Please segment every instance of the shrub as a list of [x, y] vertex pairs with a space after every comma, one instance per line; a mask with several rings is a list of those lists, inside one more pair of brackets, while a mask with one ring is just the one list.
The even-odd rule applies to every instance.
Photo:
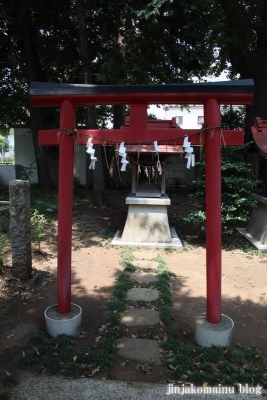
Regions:
[[[251, 164], [245, 163], [243, 160], [243, 151], [247, 145], [240, 147], [226, 147], [222, 149], [222, 163], [221, 167], [222, 173], [222, 222], [224, 231], [231, 231], [231, 225], [242, 222], [247, 222], [250, 216], [252, 207], [256, 205], [256, 201], [252, 199], [251, 194], [257, 187], [260, 182], [261, 181], [249, 179], [249, 174], [251, 170]], [[196, 180], [194, 182], [196, 192], [190, 196], [198, 198], [202, 203], [202, 209], [194, 211], [184, 218], [187, 222], [200, 225], [204, 228], [204, 222], [206, 218], [204, 209], [205, 201], [205, 183], [204, 162], [198, 162], [196, 166], [197, 176]]]

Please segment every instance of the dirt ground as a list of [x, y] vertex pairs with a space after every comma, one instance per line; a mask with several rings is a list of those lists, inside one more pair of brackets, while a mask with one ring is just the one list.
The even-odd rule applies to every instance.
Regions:
[[[72, 302], [81, 306], [83, 311], [82, 330], [88, 332], [80, 339], [87, 342], [88, 347], [94, 346], [98, 328], [104, 323], [107, 316], [107, 301], [116, 283], [116, 275], [123, 270], [119, 263], [121, 248], [106, 246], [106, 238], [111, 237], [111, 232], [122, 228], [126, 217], [125, 192], [111, 198], [111, 207], [101, 210], [92, 207], [90, 201], [75, 201], [74, 207], [72, 270]], [[22, 348], [26, 343], [33, 329], [45, 329], [44, 312], [46, 308], [56, 303], [56, 271], [57, 265], [56, 242], [56, 227], [51, 225], [44, 240], [41, 244], [42, 254], [38, 253], [33, 245], [33, 276], [29, 283], [20, 282], [12, 277], [10, 254], [5, 261], [6, 267], [0, 278], [0, 360], [0, 380], [7, 372], [20, 377], [21, 371], [15, 366], [22, 353]], [[267, 254], [261, 257], [236, 250], [222, 250], [222, 312], [232, 318], [235, 324], [232, 340], [233, 344], [240, 343], [245, 346], [257, 346], [261, 352], [266, 353], [267, 325], [266, 301], [267, 297]], [[190, 240], [194, 245], [187, 251], [175, 251], [155, 250], [165, 261], [168, 268], [176, 274], [176, 278], [172, 281], [174, 326], [182, 332], [182, 339], [186, 342], [194, 342], [194, 318], [205, 310], [206, 285], [205, 278], [206, 253], [202, 238], [194, 238], [193, 230], [183, 224], [180, 211], [182, 207], [186, 208], [187, 202], [182, 194], [176, 197], [169, 210], [170, 225], [175, 227], [178, 235]], [[142, 373], [137, 362], [129, 362], [126, 366], [119, 357], [115, 357], [108, 379], [155, 381], [156, 377]]]

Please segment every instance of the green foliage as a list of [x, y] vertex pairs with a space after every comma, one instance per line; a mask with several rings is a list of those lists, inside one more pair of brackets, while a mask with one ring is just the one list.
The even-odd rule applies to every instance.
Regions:
[[10, 147], [9, 141], [7, 137], [1, 134], [0, 135], [0, 148], [1, 154], [2, 154], [9, 151]]
[[[85, 1], [85, 38], [89, 44], [90, 79], [92, 84], [132, 84], [185, 82], [195, 75], [199, 76], [207, 73], [214, 58], [213, 47], [206, 44], [212, 32], [207, 28], [215, 20], [211, 10], [212, 0], [186, 2], [176, 2], [165, 0], [152, 0], [119, 2], [113, 1]], [[80, 83], [82, 79], [83, 50], [77, 44], [80, 40], [78, 28], [80, 21], [76, 3], [66, 2], [62, 4], [49, 0], [36, 2], [17, 3], [17, 7], [10, 7], [7, 1], [2, 6], [1, 11], [0, 28], [3, 46], [6, 50], [0, 62], [2, 88], [0, 95], [0, 126], [3, 132], [8, 131], [8, 127], [14, 124], [29, 123], [30, 119], [27, 96], [27, 82], [37, 78], [41, 81]], [[99, 127], [105, 126], [107, 117], [112, 122], [113, 107], [100, 106], [96, 109]], [[78, 106], [77, 113], [77, 120], [80, 125], [86, 123], [86, 110]], [[33, 52], [26, 57], [23, 49], [34, 43]], [[30, 36], [20, 34], [27, 23]], [[158, 45], [146, 46], [151, 40]], [[34, 75], [27, 77], [25, 71]], [[204, 24], [200, 25], [199, 14]], [[42, 70], [38, 70], [40, 63]]]
[[[256, 190], [260, 182], [259, 180], [253, 180], [248, 178], [251, 169], [251, 165], [242, 161], [243, 152], [246, 146], [241, 147], [228, 147], [222, 148], [222, 163], [221, 167], [222, 175], [222, 223], [225, 232], [230, 231], [233, 224], [247, 222], [251, 214], [252, 208], [256, 205], [256, 201], [251, 198], [251, 193]], [[205, 186], [204, 163], [200, 161], [197, 165], [197, 174], [198, 176], [194, 182], [195, 188], [195, 192], [192, 196], [202, 201], [202, 209], [199, 209], [192, 212], [185, 218], [185, 221], [200, 225], [201, 225], [204, 230], [205, 215], [204, 206]]]
[[49, 222], [50, 222], [54, 221], [57, 216], [57, 212], [58, 204], [57, 194], [54, 192], [48, 192], [42, 189], [41, 189], [36, 185], [32, 184], [31, 187], [31, 204], [33, 211], [34, 209], [38, 210], [39, 214], [43, 214], [47, 220]]
[[2, 269], [3, 259], [3, 257], [6, 251], [10, 249], [11, 239], [10, 240], [9, 227], [9, 215], [4, 211], [1, 212], [0, 227], [0, 270]]
[[7, 387], [11, 387], [15, 386], [18, 382], [18, 380], [12, 375], [8, 375], [4, 377], [2, 381], [3, 382], [3, 386]]
[[32, 213], [31, 220], [31, 228], [32, 240], [37, 242], [39, 245], [39, 251], [41, 250], [40, 247], [42, 238], [45, 236], [45, 230], [44, 232], [45, 227], [48, 222], [46, 218], [42, 213], [41, 215], [37, 209], [34, 209]]
[[17, 164], [15, 165], [16, 173], [16, 178], [19, 179], [23, 180], [27, 180], [31, 181], [32, 178], [34, 173], [34, 170], [36, 170], [36, 167], [33, 166], [37, 163], [36, 162], [35, 160], [27, 167]]
[[235, 108], [231, 105], [229, 106], [224, 104], [221, 108], [221, 123], [222, 129], [244, 129], [245, 127], [245, 106]]
[[[222, 382], [228, 385], [233, 385], [237, 382], [263, 386], [266, 386], [267, 382], [261, 368], [264, 364], [262, 357], [258, 351], [254, 353], [254, 361], [248, 359], [247, 354], [252, 350], [249, 348], [237, 349], [233, 346], [225, 347], [218, 347], [214, 346], [207, 348], [202, 348], [192, 345], [186, 345], [178, 342], [171, 337], [162, 343], [164, 348], [173, 354], [169, 376], [172, 379], [181, 379], [182, 374], [182, 380], [198, 385], [203, 385], [204, 382], [208, 382], [210, 386], [215, 386]], [[169, 364], [169, 354], [164, 361]], [[258, 356], [255, 359], [255, 354]], [[248, 366], [247, 362], [251, 363]]]

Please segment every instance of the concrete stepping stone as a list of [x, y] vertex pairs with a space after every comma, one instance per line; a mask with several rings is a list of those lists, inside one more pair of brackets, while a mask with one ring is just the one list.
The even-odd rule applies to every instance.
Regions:
[[135, 326], [146, 325], [150, 325], [149, 326], [158, 324], [160, 322], [159, 313], [158, 311], [149, 309], [128, 309], [123, 315], [121, 319], [121, 323], [126, 326], [130, 327]]
[[155, 300], [159, 298], [159, 295], [158, 290], [150, 288], [132, 288], [127, 291], [126, 299], [132, 301], [145, 301], [150, 302]]
[[157, 254], [155, 252], [151, 251], [144, 251], [136, 250], [138, 251], [134, 251], [133, 254], [136, 259], [145, 260], [151, 260], [157, 256]]
[[143, 268], [151, 270], [157, 270], [158, 266], [158, 262], [154, 261], [144, 260], [135, 260], [131, 263], [135, 266], [139, 268]]
[[144, 339], [140, 339], [127, 339], [122, 341], [118, 346], [119, 349], [118, 354], [122, 357], [141, 361], [142, 362], [153, 362], [153, 361], [157, 364], [161, 364], [159, 348], [159, 343], [154, 340]]
[[154, 274], [156, 273], [142, 272], [133, 272], [135, 273], [131, 273], [130, 276], [131, 280], [133, 280], [139, 283], [147, 283], [154, 282], [158, 280], [158, 277]]

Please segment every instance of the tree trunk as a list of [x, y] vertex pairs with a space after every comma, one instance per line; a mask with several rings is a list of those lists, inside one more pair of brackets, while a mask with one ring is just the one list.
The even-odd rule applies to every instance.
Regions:
[[[266, 67], [267, 63], [267, 51], [260, 49], [256, 49], [255, 51], [249, 52], [246, 59], [246, 63], [240, 61], [240, 68], [239, 72], [242, 79], [250, 77], [254, 80], [255, 88], [255, 92], [252, 105], [246, 107], [246, 116], [245, 121], [246, 125], [245, 130], [245, 141], [248, 142], [253, 141], [253, 138], [251, 128], [254, 124], [256, 117], [260, 117], [265, 120], [267, 119], [267, 71]], [[257, 166], [259, 173], [258, 179], [262, 180], [262, 185], [261, 185], [264, 195], [267, 193], [267, 160], [260, 156], [259, 166]]]
[[[119, 157], [117, 153], [116, 154], [115, 149], [116, 148], [110, 147], [107, 152], [109, 165], [108, 175], [108, 179], [107, 180], [110, 187], [117, 189], [125, 186], [123, 182], [123, 175], [124, 174], [119, 171], [120, 166]], [[125, 106], [123, 105], [116, 105], [118, 106], [114, 106], [114, 121], [113, 128], [115, 129], [119, 129], [125, 122]]]
[[[52, 109], [39, 108], [35, 107], [30, 107], [31, 119], [31, 129], [36, 158], [39, 184], [46, 189], [53, 189], [57, 186], [58, 168], [58, 147], [40, 147], [38, 144], [38, 133], [39, 129], [46, 129], [55, 128], [57, 125], [55, 116]], [[18, 43], [24, 58], [28, 85], [33, 81], [46, 81], [45, 73], [41, 66], [37, 50], [36, 37], [36, 33], [33, 27], [28, 2], [24, 0], [20, 0], [17, 4], [16, 13], [16, 19], [18, 23], [17, 28]]]
[[[84, 83], [89, 84], [93, 84], [92, 76], [90, 56], [89, 46], [86, 26], [85, 21], [85, 8], [83, 0], [77, 0], [77, 12], [78, 20], [79, 38], [81, 54], [82, 61], [83, 75], [83, 79]], [[95, 164], [95, 168], [93, 172], [93, 187], [94, 191], [93, 196], [93, 202], [94, 206], [99, 208], [103, 207], [107, 205], [107, 199], [106, 195], [104, 174], [101, 154], [101, 150], [100, 146], [96, 146], [95, 153], [96, 158], [97, 156], [97, 161]], [[88, 129], [92, 128], [97, 129], [96, 115], [95, 110], [95, 106], [89, 106], [88, 109]]]

